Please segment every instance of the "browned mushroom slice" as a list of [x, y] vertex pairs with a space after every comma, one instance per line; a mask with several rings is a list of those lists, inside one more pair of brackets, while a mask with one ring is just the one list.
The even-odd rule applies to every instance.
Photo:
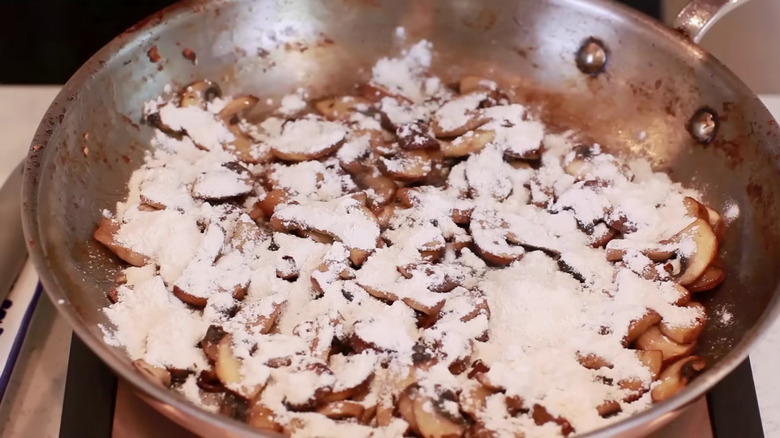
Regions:
[[434, 292], [445, 293], [450, 291], [463, 284], [467, 275], [465, 266], [449, 263], [435, 264], [427, 263], [425, 264], [409, 264], [397, 267], [397, 269], [406, 279], [411, 279], [416, 277], [421, 278], [427, 290]]
[[658, 328], [666, 337], [679, 344], [687, 344], [695, 342], [704, 329], [706, 322], [706, 311], [703, 305], [697, 302], [688, 302], [684, 307], [696, 310], [696, 317], [690, 324], [683, 326], [677, 326], [670, 324], [663, 320], [658, 324]]
[[312, 362], [298, 369], [292, 369], [288, 371], [296, 375], [295, 379], [305, 379], [311, 386], [288, 392], [283, 401], [287, 408], [295, 412], [310, 411], [314, 409], [319, 405], [325, 394], [329, 393], [335, 379], [331, 371], [323, 363], [317, 362]]
[[206, 103], [210, 102], [215, 98], [221, 97], [221, 90], [219, 85], [209, 80], [199, 80], [188, 85], [181, 90], [179, 94], [179, 107], [186, 107], [195, 106], [205, 109]]
[[604, 223], [598, 223], [593, 229], [589, 235], [589, 242], [591, 247], [596, 248], [602, 248], [604, 247], [617, 236], [618, 232], [614, 229], [608, 226]]
[[584, 367], [588, 369], [597, 370], [601, 368], [613, 368], [613, 364], [611, 362], [604, 358], [595, 354], [590, 353], [586, 354], [582, 354], [578, 351], [577, 356], [578, 362]]
[[493, 81], [477, 76], [465, 76], [460, 79], [458, 86], [459, 94], [466, 94], [479, 91], [492, 91], [497, 89], [497, 84]]
[[565, 418], [558, 416], [559, 417], [554, 417], [542, 406], [538, 404], [534, 404], [531, 410], [531, 415], [536, 425], [543, 425], [549, 422], [553, 422], [557, 424], [561, 427], [561, 432], [565, 437], [575, 432], [575, 430]]
[[645, 367], [649, 369], [653, 380], [657, 379], [662, 369], [663, 363], [663, 352], [659, 350], [637, 350], [636, 353], [638, 359]]
[[219, 325], [210, 325], [207, 330], [205, 335], [200, 344], [205, 356], [212, 362], [216, 362], [219, 352], [219, 344], [227, 334]]
[[373, 207], [378, 206], [383, 206], [387, 204], [395, 198], [396, 192], [398, 187], [396, 183], [393, 179], [381, 174], [365, 173], [356, 177], [356, 182], [358, 186], [371, 192], [368, 198], [369, 206]]
[[[331, 391], [323, 395], [322, 401], [329, 403], [344, 400], [357, 398], [366, 394], [369, 390], [375, 374], [374, 370], [377, 360], [375, 355], [369, 355], [365, 354], [361, 354], [348, 356], [332, 355], [330, 357], [331, 363], [330, 367], [336, 377], [336, 382]], [[335, 358], [343, 359], [336, 363]]]
[[445, 157], [463, 157], [481, 151], [484, 147], [495, 139], [495, 132], [491, 130], [479, 130], [467, 132], [451, 141], [442, 141], [440, 145], [442, 153]]
[[241, 367], [241, 363], [234, 355], [232, 347], [232, 336], [226, 333], [217, 344], [215, 349], [216, 355], [214, 362], [214, 372], [222, 383], [228, 387], [239, 384], [242, 380]]
[[250, 303], [244, 304], [234, 318], [241, 321], [245, 324], [246, 328], [254, 333], [267, 334], [271, 332], [287, 301], [279, 296], [274, 296], [261, 300], [253, 301]]
[[473, 420], [478, 421], [481, 415], [484, 410], [489, 396], [496, 392], [480, 384], [471, 384], [470, 386], [462, 391], [459, 396], [460, 409]]
[[278, 205], [288, 203], [290, 200], [290, 196], [285, 190], [271, 190], [260, 197], [260, 198], [255, 205], [260, 211], [262, 213], [262, 217], [270, 218], [273, 214]]
[[215, 170], [200, 174], [196, 179], [192, 187], [192, 196], [195, 198], [210, 201], [221, 201], [246, 195], [252, 192], [253, 188], [250, 178], [247, 174], [242, 174], [226, 168], [215, 169]]
[[378, 409], [378, 404], [374, 403], [368, 405], [364, 404], [364, 411], [362, 415], [358, 419], [358, 423], [365, 425], [371, 425], [373, 420], [374, 420]]
[[594, 167], [592, 158], [600, 153], [598, 148], [593, 145], [579, 145], [574, 148], [570, 154], [566, 156], [563, 163], [564, 171], [568, 174], [573, 176], [579, 180], [586, 178], [592, 171]]
[[348, 121], [354, 112], [361, 111], [368, 108], [371, 103], [368, 99], [357, 96], [343, 96], [339, 97], [328, 98], [317, 101], [314, 105], [315, 110], [328, 120], [335, 120]]
[[393, 93], [389, 90], [381, 85], [370, 83], [363, 83], [358, 86], [358, 91], [361, 96], [372, 102], [378, 102], [387, 97], [392, 98], [407, 103], [412, 103], [407, 98]]
[[397, 204], [390, 204], [371, 209], [374, 214], [380, 227], [384, 230], [388, 227], [395, 216], [398, 210], [403, 209]]
[[486, 295], [480, 290], [476, 289], [476, 290], [469, 291], [468, 296], [469, 297], [468, 302], [470, 308], [461, 319], [462, 322], [468, 322], [480, 315], [485, 315], [488, 320], [490, 317], [490, 311]]
[[705, 206], [708, 215], [707, 220], [716, 236], [719, 242], [725, 238], [726, 228], [725, 223], [719, 213], [713, 209], [709, 207]]
[[492, 391], [497, 392], [502, 392], [506, 390], [504, 386], [493, 379], [491, 379], [490, 375], [489, 370], [484, 372], [480, 371], [473, 372], [473, 377], [481, 384], [486, 388]]
[[439, 312], [443, 307], [446, 301], [444, 298], [438, 298], [435, 296], [429, 296], [435, 294], [428, 294], [421, 290], [420, 292], [411, 297], [406, 297], [402, 298], [402, 301], [411, 308], [427, 315], [438, 315]]
[[120, 228], [120, 224], [114, 220], [106, 217], [101, 217], [98, 226], [93, 234], [93, 238], [105, 246], [118, 257], [131, 265], [139, 267], [146, 265], [149, 261], [148, 257], [132, 250], [132, 249], [123, 245], [115, 239]]
[[342, 124], [324, 120], [314, 117], [307, 117], [301, 119], [285, 123], [283, 127], [281, 135], [270, 140], [271, 151], [274, 156], [280, 160], [298, 162], [318, 159], [326, 156], [336, 151], [341, 145], [348, 131]]
[[145, 119], [147, 123], [170, 137], [181, 140], [186, 132], [183, 129], [175, 130], [163, 121], [159, 111], [165, 105], [161, 105], [158, 109], [158, 112], [153, 113], [146, 115]]
[[399, 412], [408, 425], [423, 438], [442, 438], [462, 436], [466, 429], [467, 424], [458, 412], [450, 412], [446, 407], [446, 402], [450, 402], [457, 406], [457, 397], [454, 391], [442, 388], [438, 384], [434, 389], [435, 397], [430, 397], [419, 385], [413, 384], [403, 391], [399, 399]]
[[652, 389], [651, 393], [652, 401], [657, 402], [670, 398], [686, 387], [690, 380], [699, 374], [706, 366], [706, 362], [703, 358], [696, 356], [688, 356], [668, 366], [659, 376], [659, 383]]
[[244, 114], [249, 111], [256, 105], [259, 100], [256, 96], [244, 95], [236, 97], [223, 108], [218, 115], [218, 116], [233, 135], [235, 139], [225, 146], [225, 149], [235, 155], [240, 161], [248, 163], [255, 163], [266, 162], [271, 158], [268, 152], [263, 153], [260, 147], [255, 145], [251, 137], [240, 128], [240, 121]]
[[686, 286], [687, 290], [691, 292], [700, 292], [710, 290], [721, 284], [725, 280], [726, 274], [724, 269], [718, 265], [718, 263], [713, 262], [704, 272], [701, 277]]
[[719, 241], [723, 239], [725, 232], [725, 224], [718, 212], [711, 208], [690, 197], [684, 197], [683, 203], [687, 210], [689, 215], [690, 216], [702, 219], [708, 222]]
[[259, 401], [256, 401], [250, 406], [247, 418], [247, 423], [253, 427], [263, 430], [266, 430], [280, 433], [283, 429], [282, 425], [278, 420], [274, 411], [269, 408]]
[[286, 280], [293, 281], [297, 279], [300, 273], [300, 269], [297, 265], [294, 259], [288, 255], [284, 255], [281, 259], [277, 265], [276, 270], [276, 276], [281, 279]]
[[390, 158], [382, 157], [378, 162], [380, 170], [385, 174], [399, 181], [411, 182], [423, 180], [433, 169], [433, 161], [432, 156], [427, 150], [415, 150], [411, 151], [404, 151]]
[[161, 385], [166, 388], [171, 385], [171, 375], [169, 371], [164, 368], [150, 365], [149, 363], [142, 359], [137, 359], [132, 362], [133, 365], [140, 373], [153, 382]]
[[270, 237], [270, 232], [261, 228], [252, 220], [246, 220], [247, 216], [244, 216], [237, 221], [231, 239], [232, 245], [241, 252], [251, 249], [255, 245], [259, 244]]
[[344, 401], [339, 401], [328, 403], [317, 408], [316, 412], [332, 419], [360, 418], [363, 414], [365, 409], [363, 405], [353, 401], [346, 400]]
[[668, 243], [677, 243], [682, 247], [678, 251], [681, 267], [681, 274], [676, 278], [676, 282], [684, 286], [691, 284], [701, 277], [717, 255], [718, 245], [717, 239], [710, 225], [704, 219], [697, 219], [669, 240]]
[[636, 348], [640, 350], [658, 350], [662, 352], [664, 365], [683, 357], [690, 355], [695, 347], [695, 343], [685, 344], [679, 344], [666, 337], [657, 326], [653, 326], [640, 336], [635, 343]]
[[433, 132], [436, 137], [455, 137], [476, 129], [489, 121], [478, 109], [481, 103], [489, 97], [486, 92], [475, 92], [468, 94], [456, 97], [443, 105], [434, 113], [432, 120], [431, 127]]
[[648, 309], [645, 314], [630, 323], [627, 333], [623, 339], [623, 345], [627, 346], [636, 340], [649, 329], [659, 323], [662, 319], [660, 314], [653, 310]]
[[606, 418], [618, 413], [622, 410], [621, 406], [618, 401], [612, 400], [607, 400], [599, 404], [596, 409], [598, 413], [601, 417]]
[[333, 237], [325, 233], [320, 232], [313, 230], [300, 230], [296, 233], [301, 237], [310, 239], [318, 243], [327, 244], [331, 244], [335, 241]]
[[424, 124], [420, 122], [412, 122], [399, 125], [396, 129], [395, 133], [401, 148], [407, 150], [413, 150], [435, 148], [439, 146], [439, 142], [434, 138], [428, 134], [428, 127]]
[[[668, 260], [675, 255], [676, 248], [670, 244], [653, 244], [637, 250], [654, 262], [663, 262]], [[614, 239], [609, 242], [606, 247], [606, 256], [608, 261], [618, 261], [623, 260], [627, 253], [635, 249], [635, 245], [622, 239]]]
[[174, 284], [173, 289], [173, 294], [182, 301], [194, 307], [199, 308], [204, 308], [208, 302], [208, 298], [194, 295], [188, 292], [181, 287]]

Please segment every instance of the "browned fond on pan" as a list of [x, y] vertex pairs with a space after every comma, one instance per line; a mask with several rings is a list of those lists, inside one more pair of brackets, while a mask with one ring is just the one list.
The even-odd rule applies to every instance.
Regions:
[[[665, 414], [700, 395], [744, 358], [763, 318], [776, 311], [780, 271], [774, 266], [780, 257], [780, 190], [778, 128], [768, 112], [748, 90], [716, 61], [674, 33], [608, 2], [576, 0], [446, 0], [336, 0], [324, 2], [297, 0], [189, 1], [153, 16], [110, 43], [74, 76], [50, 109], [35, 138], [27, 164], [24, 197], [25, 230], [33, 256], [47, 290], [82, 338], [113, 368], [150, 397], [165, 402], [163, 412], [203, 433], [218, 431], [232, 435], [246, 433], [244, 426], [201, 412], [143, 380], [133, 370], [123, 351], [105, 346], [98, 324], [107, 322], [100, 310], [119, 263], [89, 238], [103, 208], [111, 208], [126, 195], [126, 180], [141, 161], [152, 130], [140, 123], [143, 102], [159, 94], [167, 83], [181, 85], [203, 77], [221, 82], [227, 94], [238, 91], [275, 99], [301, 86], [309, 88], [313, 98], [345, 90], [370, 74], [370, 67], [379, 57], [394, 55], [404, 44], [394, 37], [396, 26], [405, 26], [407, 42], [428, 38], [435, 46], [434, 72], [452, 80], [464, 74], [479, 74], [515, 87], [521, 100], [533, 105], [548, 123], [561, 129], [575, 128], [613, 152], [645, 155], [676, 179], [704, 190], [706, 202], [722, 212], [730, 201], [738, 203], [742, 215], [729, 227], [723, 250], [724, 261], [731, 274], [721, 288], [701, 298], [715, 316], [702, 337], [698, 353], [707, 358], [712, 367], [680, 395], [603, 433], [643, 432], [659, 425]], [[605, 73], [594, 77], [582, 74], [575, 65], [575, 51], [588, 36], [602, 40], [610, 53]], [[685, 128], [690, 117], [702, 106], [717, 111], [721, 123], [715, 140], [707, 146], [694, 143]], [[725, 309], [734, 315], [732, 324], [720, 323], [716, 313]], [[292, 36], [304, 37], [275, 48], [266, 43]]]

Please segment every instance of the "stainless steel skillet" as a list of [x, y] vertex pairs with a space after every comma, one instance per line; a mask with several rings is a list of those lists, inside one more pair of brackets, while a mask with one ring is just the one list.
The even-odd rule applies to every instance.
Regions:
[[[123, 351], [104, 345], [99, 325], [108, 323], [100, 310], [119, 265], [90, 238], [102, 208], [110, 208], [125, 195], [128, 176], [141, 162], [152, 131], [140, 123], [143, 102], [158, 95], [169, 82], [181, 85], [200, 78], [218, 79], [227, 93], [246, 92], [265, 97], [280, 97], [303, 85], [315, 97], [341, 91], [366, 78], [376, 59], [397, 53], [396, 26], [406, 27], [407, 42], [426, 37], [435, 45], [434, 72], [451, 80], [463, 74], [483, 74], [518, 88], [523, 100], [535, 105], [551, 127], [576, 128], [618, 154], [643, 154], [678, 180], [704, 191], [708, 203], [721, 210], [731, 203], [739, 205], [740, 217], [730, 226], [724, 247], [724, 260], [731, 275], [720, 288], [702, 299], [711, 311], [727, 310], [735, 316], [730, 325], [713, 320], [702, 337], [698, 353], [706, 357], [711, 367], [677, 397], [593, 434], [602, 436], [645, 435], [673, 418], [681, 407], [698, 398], [748, 356], [748, 350], [778, 312], [780, 241], [780, 130], [766, 109], [738, 78], [693, 43], [717, 16], [738, 1], [696, 0], [682, 12], [679, 26], [685, 33], [674, 31], [616, 4], [602, 0], [203, 0], [182, 2], [151, 17], [110, 42], [72, 77], [50, 108], [37, 133], [26, 164], [24, 188], [24, 225], [30, 252], [50, 297], [86, 344], [161, 412], [203, 436], [239, 436], [255, 433], [245, 425], [201, 411], [170, 392], [158, 388], [135, 372]], [[182, 53], [186, 50], [196, 53], [196, 63]]]

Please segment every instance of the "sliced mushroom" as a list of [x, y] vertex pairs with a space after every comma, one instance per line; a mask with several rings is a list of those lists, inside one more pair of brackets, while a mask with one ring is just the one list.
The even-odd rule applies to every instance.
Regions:
[[266, 230], [261, 229], [253, 220], [238, 220], [232, 234], [231, 241], [233, 246], [240, 251], [244, 252], [249, 249], [267, 239], [270, 238], [270, 233]]
[[420, 121], [402, 124], [397, 127], [395, 132], [400, 148], [407, 150], [414, 150], [436, 148], [439, 146], [439, 142], [433, 137], [428, 134], [429, 130], [427, 126]]
[[607, 418], [618, 413], [622, 410], [621, 406], [618, 401], [612, 400], [607, 400], [602, 403], [596, 408], [599, 415], [604, 418]]
[[281, 433], [283, 430], [282, 424], [278, 420], [274, 411], [266, 406], [261, 401], [256, 401], [250, 406], [247, 418], [247, 423], [253, 427], [263, 430], [271, 431]]
[[[650, 245], [639, 250], [639, 252], [655, 262], [663, 262], [672, 258], [676, 252], [676, 248], [670, 244], [658, 244], [654, 245]], [[621, 261], [631, 250], [631, 243], [627, 244], [623, 239], [614, 239], [609, 242], [606, 247], [606, 256], [608, 261]]]
[[93, 234], [93, 238], [105, 246], [118, 257], [131, 265], [138, 267], [146, 265], [149, 261], [148, 257], [137, 252], [117, 241], [115, 237], [120, 228], [120, 224], [114, 220], [102, 216], [98, 226]]
[[205, 356], [212, 362], [216, 362], [219, 352], [219, 344], [221, 341], [227, 334], [222, 328], [221, 326], [215, 325], [210, 325], [208, 328], [204, 337], [200, 344]]
[[652, 399], [655, 403], [670, 398], [686, 387], [688, 383], [706, 367], [706, 362], [703, 358], [696, 356], [690, 356], [679, 360], [666, 368], [659, 377], [659, 383], [652, 389], [651, 394]]
[[234, 355], [232, 345], [232, 336], [227, 334], [221, 338], [216, 347], [216, 356], [214, 362], [214, 371], [216, 375], [223, 384], [228, 387], [239, 384], [242, 382], [241, 363]]
[[[718, 245], [717, 239], [710, 225], [704, 219], [697, 219], [669, 240], [668, 243], [676, 243], [685, 246], [685, 250], [693, 250], [693, 254], [687, 253], [683, 250], [677, 251], [681, 266], [681, 274], [676, 278], [676, 282], [684, 286], [691, 284], [701, 277], [717, 255]], [[691, 245], [686, 244], [687, 240], [691, 242]]]
[[706, 311], [703, 305], [697, 302], [689, 302], [684, 307], [694, 309], [698, 312], [695, 318], [689, 325], [683, 326], [677, 326], [670, 324], [663, 320], [658, 325], [659, 330], [667, 337], [678, 344], [687, 344], [695, 342], [705, 328], [706, 320]]
[[412, 182], [423, 180], [433, 170], [433, 159], [431, 153], [426, 150], [414, 150], [410, 151], [404, 151], [390, 158], [382, 157], [378, 162], [380, 170], [385, 174], [399, 181]]
[[411, 308], [427, 315], [437, 315], [446, 303], [446, 299], [442, 298], [436, 300], [432, 300], [427, 297], [423, 301], [419, 295], [428, 295], [423, 292], [412, 297], [406, 297], [402, 298], [402, 301]]
[[394, 199], [398, 188], [397, 184], [393, 179], [381, 174], [365, 173], [356, 177], [356, 182], [359, 187], [372, 191], [368, 201], [370, 207], [385, 206]]
[[407, 103], [412, 103], [407, 98], [393, 93], [385, 87], [369, 82], [367, 83], [363, 83], [358, 86], [358, 92], [363, 97], [374, 103], [378, 102], [387, 97], [392, 98]]
[[561, 417], [554, 417], [542, 406], [538, 404], [534, 404], [531, 410], [531, 415], [536, 425], [543, 425], [549, 422], [553, 422], [557, 424], [561, 427], [561, 432], [565, 437], [575, 432], [575, 430], [565, 418]]
[[409, 424], [411, 428], [423, 438], [445, 438], [462, 436], [466, 429], [467, 424], [459, 414], [448, 412], [442, 407], [443, 402], [448, 401], [457, 403], [457, 397], [453, 391], [442, 388], [437, 385], [434, 390], [439, 400], [429, 397], [418, 384], [413, 384], [403, 391], [398, 401], [399, 412], [404, 420]]
[[651, 327], [656, 325], [662, 320], [661, 315], [652, 309], [648, 309], [645, 314], [639, 318], [632, 321], [629, 325], [627, 333], [623, 339], [623, 345], [627, 346], [639, 338], [643, 334], [647, 332]]
[[658, 350], [662, 352], [664, 365], [683, 357], [690, 355], [695, 347], [695, 343], [685, 344], [679, 344], [666, 337], [657, 326], [651, 327], [638, 338], [635, 343], [636, 348], [640, 350]]
[[684, 197], [683, 203], [690, 216], [702, 219], [708, 222], [716, 236], [719, 242], [722, 240], [725, 234], [725, 224], [718, 212], [711, 208], [690, 197]]
[[445, 157], [463, 157], [481, 151], [484, 147], [495, 139], [495, 132], [491, 130], [479, 130], [467, 132], [451, 141], [441, 141], [440, 146], [442, 153]]
[[[305, 377], [316, 386], [307, 389], [303, 396], [296, 394], [296, 397], [302, 398], [291, 399], [288, 395], [283, 402], [289, 410], [296, 412], [310, 411], [316, 408], [320, 404], [325, 394], [329, 393], [331, 390], [333, 378], [332, 372], [328, 369], [326, 365], [320, 362], [312, 362], [299, 369], [288, 370], [293, 373], [308, 374], [312, 377]], [[309, 395], [306, 399], [302, 397]]]
[[469, 131], [475, 130], [489, 121], [478, 109], [482, 102], [488, 98], [488, 94], [484, 92], [476, 92], [456, 97], [443, 105], [434, 113], [431, 124], [431, 128], [434, 134], [438, 138], [454, 137], [462, 135]]
[[492, 91], [497, 89], [497, 84], [493, 81], [477, 76], [464, 76], [459, 80], [458, 89], [461, 94], [466, 94], [478, 91]]
[[243, 173], [239, 173], [224, 167], [217, 170], [201, 173], [195, 180], [192, 187], [192, 197], [208, 201], [222, 201], [247, 195], [253, 191], [253, 186], [250, 175]]
[[574, 152], [566, 156], [563, 163], [564, 171], [568, 174], [574, 176], [576, 180], [581, 180], [587, 177], [592, 172], [595, 167], [592, 158], [600, 153], [596, 145], [578, 145], [571, 151]]
[[316, 111], [329, 120], [335, 120], [348, 121], [353, 113], [364, 110], [372, 103], [368, 99], [357, 96], [342, 96], [338, 97], [328, 98], [317, 101], [314, 105]]
[[487, 398], [496, 392], [480, 384], [473, 384], [459, 394], [459, 402], [462, 411], [474, 421], [478, 421], [485, 408], [487, 402]]
[[190, 293], [183, 289], [179, 285], [174, 284], [173, 289], [173, 294], [182, 301], [194, 307], [199, 308], [203, 308], [207, 305], [208, 299], [207, 297], [197, 296]]
[[256, 96], [244, 95], [236, 97], [223, 108], [218, 115], [227, 128], [234, 135], [234, 140], [225, 146], [225, 149], [235, 155], [240, 161], [248, 163], [255, 163], [266, 162], [271, 158], [269, 153], [264, 154], [255, 146], [251, 137], [240, 129], [240, 123], [241, 117], [255, 106], [259, 100]]
[[277, 297], [270, 297], [260, 301], [254, 301], [248, 304], [244, 304], [235, 317], [244, 322], [247, 329], [253, 333], [266, 334], [271, 332], [283, 309], [287, 301]]
[[589, 353], [584, 355], [578, 352], [577, 357], [578, 362], [584, 367], [588, 369], [597, 370], [603, 368], [613, 368], [613, 364], [608, 360], [602, 357], [595, 354]]
[[285, 123], [281, 135], [270, 141], [271, 153], [279, 160], [295, 162], [314, 160], [325, 157], [336, 151], [342, 144], [348, 131], [341, 123], [323, 120], [317, 117], [308, 116], [301, 119]]
[[256, 203], [255, 206], [259, 209], [263, 216], [262, 217], [270, 218], [273, 214], [277, 206], [288, 203], [290, 200], [290, 196], [285, 190], [271, 190], [263, 195]]
[[663, 364], [663, 352], [659, 350], [637, 350], [636, 353], [638, 359], [644, 366], [650, 370], [653, 380], [657, 379], [661, 371]]
[[401, 275], [408, 279], [419, 277], [423, 278], [426, 287], [429, 291], [443, 293], [449, 292], [464, 283], [467, 274], [465, 266], [449, 263], [437, 264], [425, 263], [423, 264], [409, 264], [397, 267], [397, 269]]
[[154, 383], [158, 383], [164, 387], [170, 387], [171, 383], [171, 375], [169, 371], [164, 368], [150, 365], [149, 363], [142, 359], [137, 359], [132, 362], [134, 367], [143, 375]]
[[215, 98], [221, 97], [222, 94], [219, 85], [209, 80], [199, 80], [188, 85], [181, 90], [179, 94], [179, 107], [189, 107], [193, 106], [205, 109], [207, 103], [212, 101]]
[[700, 292], [710, 290], [721, 284], [725, 280], [726, 276], [725, 270], [721, 267], [717, 263], [713, 262], [698, 279], [686, 286], [687, 290], [691, 292]]
[[353, 401], [345, 400], [343, 401], [339, 401], [328, 403], [317, 408], [316, 412], [329, 418], [338, 420], [352, 418], [360, 418], [363, 414], [365, 409], [363, 405]]
[[604, 223], [597, 223], [593, 228], [589, 235], [589, 242], [591, 247], [596, 248], [603, 248], [618, 235], [618, 231], [608, 226]]
[[277, 265], [276, 270], [276, 276], [281, 279], [291, 281], [297, 280], [300, 270], [295, 261], [291, 256], [287, 255], [283, 256]]
[[471, 307], [467, 313], [461, 318], [461, 321], [466, 322], [470, 321], [480, 315], [484, 315], [488, 320], [490, 317], [490, 311], [487, 299], [485, 293], [478, 289], [468, 292], [469, 299], [468, 302]]

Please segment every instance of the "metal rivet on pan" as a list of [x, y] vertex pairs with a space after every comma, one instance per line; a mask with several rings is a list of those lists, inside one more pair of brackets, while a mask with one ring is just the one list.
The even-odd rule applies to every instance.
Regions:
[[584, 73], [592, 76], [596, 76], [604, 71], [608, 61], [609, 54], [602, 41], [593, 37], [589, 37], [582, 44], [576, 54], [576, 63], [579, 70]]
[[719, 121], [717, 113], [712, 108], [704, 107], [696, 111], [689, 121], [688, 124], [688, 130], [692, 137], [698, 142], [702, 144], [707, 144], [715, 138], [719, 127]]

